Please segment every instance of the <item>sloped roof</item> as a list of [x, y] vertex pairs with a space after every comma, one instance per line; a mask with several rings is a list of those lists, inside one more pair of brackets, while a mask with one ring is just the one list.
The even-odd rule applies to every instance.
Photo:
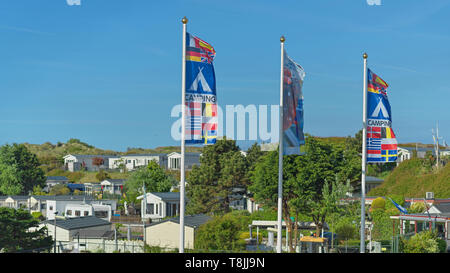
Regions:
[[10, 195], [5, 198], [8, 198], [9, 197], [13, 199], [18, 201], [19, 200], [28, 200], [30, 196], [22, 195]]
[[68, 181], [68, 178], [65, 176], [47, 176], [47, 182], [48, 180], [63, 181]]
[[[68, 218], [64, 219], [60, 219], [56, 218], [56, 222], [56, 226], [67, 230], [80, 229], [92, 227], [101, 226], [111, 225], [111, 223], [105, 220], [98, 218], [94, 216], [84, 216], [86, 217]], [[55, 221], [55, 220], [47, 220], [42, 223], [44, 223], [54, 225]]]
[[159, 197], [164, 201], [167, 200], [180, 199], [180, 193], [178, 192], [153, 192], [151, 193]]
[[[196, 228], [213, 218], [209, 216], [204, 214], [198, 214], [196, 215], [189, 215], [184, 217], [184, 224], [191, 227]], [[169, 219], [169, 221], [179, 224], [180, 222], [180, 217], [177, 217]]]
[[63, 157], [64, 158], [69, 156], [73, 156], [79, 158], [92, 158], [96, 157], [105, 158], [116, 158], [119, 156], [113, 155], [89, 155], [73, 154], [69, 154]]
[[120, 156], [122, 157], [129, 157], [144, 156], [165, 156], [168, 154], [162, 153], [153, 153], [151, 154], [128, 154]]
[[101, 182], [104, 182], [106, 181], [111, 183], [114, 184], [119, 183], [123, 183], [127, 180], [125, 179], [106, 179]]
[[436, 203], [432, 205], [437, 208], [441, 213], [450, 213], [450, 203]]
[[91, 196], [87, 195], [50, 195], [52, 196], [46, 195], [33, 195], [34, 198], [40, 200], [47, 200], [66, 201], [76, 201], [91, 200], [95, 200], [95, 198]]

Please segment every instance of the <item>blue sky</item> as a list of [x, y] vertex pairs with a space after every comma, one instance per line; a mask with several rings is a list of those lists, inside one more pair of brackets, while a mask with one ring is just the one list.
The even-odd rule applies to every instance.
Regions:
[[367, 51], [369, 67], [389, 84], [389, 98], [392, 109], [393, 128], [400, 143], [411, 142], [432, 143], [431, 129], [439, 122], [441, 135], [450, 140], [450, 90], [448, 83], [450, 56], [450, 18], [450, 0], [382, 0], [382, 6], [369, 6], [365, 0], [266, 1], [260, 0], [203, 0], [167, 1], [81, 0], [81, 6], [68, 6], [65, 0], [4, 0], [0, 12], [0, 88], [2, 95], [0, 102], [0, 145], [8, 143], [23, 143], [65, 142], [72, 137], [101, 148], [122, 151], [129, 147], [154, 147], [180, 144], [170, 136], [171, 125], [177, 120], [169, 115], [172, 107], [181, 102], [181, 17], [188, 16], [188, 31], [212, 44], [217, 52], [215, 62], [218, 102], [223, 109], [227, 105], [273, 105], [279, 103], [280, 36], [285, 35], [288, 55], [304, 67], [306, 74], [303, 90], [305, 99], [305, 132], [319, 136], [353, 136], [362, 126], [362, 54]]

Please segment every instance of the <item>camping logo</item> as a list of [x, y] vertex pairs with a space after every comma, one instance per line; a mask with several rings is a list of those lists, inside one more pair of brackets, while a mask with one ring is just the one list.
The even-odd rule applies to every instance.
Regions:
[[193, 82], [189, 90], [196, 91], [198, 90], [199, 84], [200, 83], [203, 89], [203, 91], [208, 92], [212, 92], [212, 91], [207, 82], [202, 72], [203, 68], [199, 68], [199, 72], [197, 76]]
[[380, 99], [378, 104], [373, 112], [371, 116], [374, 117], [378, 117], [380, 112], [381, 111], [384, 118], [390, 119], [389, 118], [389, 113], [382, 101], [382, 99]]
[[70, 6], [76, 5], [80, 6], [81, 4], [81, 0], [66, 0], [67, 4]]

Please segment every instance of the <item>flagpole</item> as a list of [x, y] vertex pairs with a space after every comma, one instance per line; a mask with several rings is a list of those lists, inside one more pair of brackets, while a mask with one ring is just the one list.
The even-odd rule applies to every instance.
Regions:
[[185, 133], [186, 121], [185, 114], [186, 110], [185, 101], [185, 85], [186, 63], [186, 27], [188, 20], [185, 16], [182, 20], [183, 26], [182, 52], [182, 122], [181, 143], [181, 147], [180, 182], [180, 240], [179, 253], [184, 253], [184, 245], [185, 237], [184, 228], [185, 200], [185, 153]]
[[364, 82], [363, 91], [363, 116], [362, 149], [362, 167], [361, 188], [361, 213], [360, 244], [360, 253], [365, 253], [365, 186], [366, 178], [367, 146], [367, 87], [367, 59], [368, 55], [365, 53], [363, 54], [364, 64], [364, 71], [363, 73], [364, 77], [363, 84]]
[[281, 45], [281, 62], [280, 85], [280, 97], [279, 120], [279, 162], [278, 185], [278, 220], [277, 229], [278, 227], [277, 234], [277, 253], [282, 253], [282, 192], [283, 188], [282, 184], [283, 180], [283, 85], [284, 73], [283, 69], [284, 65], [284, 45], [285, 39], [283, 35], [280, 39]]

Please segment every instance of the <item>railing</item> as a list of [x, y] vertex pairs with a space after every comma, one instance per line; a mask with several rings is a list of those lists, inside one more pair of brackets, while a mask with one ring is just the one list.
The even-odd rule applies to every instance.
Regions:
[[143, 219], [138, 215], [125, 215], [123, 216], [111, 216], [111, 222], [114, 223], [129, 223], [142, 224], [143, 220], [146, 222], [144, 223], [149, 223], [148, 219]]

